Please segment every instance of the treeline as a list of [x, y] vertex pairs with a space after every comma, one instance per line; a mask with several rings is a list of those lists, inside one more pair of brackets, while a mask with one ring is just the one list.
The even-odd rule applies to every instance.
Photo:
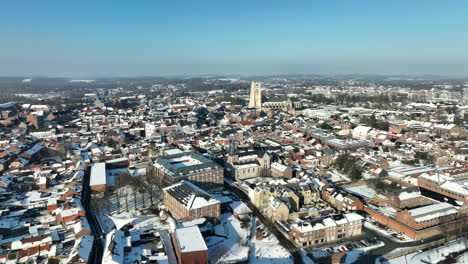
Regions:
[[336, 102], [340, 104], [344, 104], [365, 103], [373, 103], [381, 105], [391, 104], [389, 103], [396, 102], [400, 101], [402, 100], [398, 97], [394, 95], [386, 94], [380, 94], [376, 96], [359, 95], [349, 94], [338, 94], [336, 97]]
[[186, 89], [189, 91], [201, 91], [222, 90], [227, 92], [231, 92], [239, 90], [246, 90], [250, 88], [250, 83], [242, 82], [216, 82], [210, 83], [212, 82], [206, 82], [204, 79], [200, 78], [193, 78], [186, 81]]
[[56, 109], [63, 110], [74, 109], [74, 107], [82, 103], [81, 97], [72, 97], [74, 98], [62, 96], [42, 100], [29, 97], [18, 96], [13, 94], [9, 94], [1, 93], [0, 96], [0, 104], [5, 103], [13, 102], [21, 104], [42, 104], [54, 106]]
[[384, 193], [394, 192], [402, 188], [395, 182], [388, 183], [381, 181], [379, 181], [374, 183], [376, 184], [374, 185], [375, 189], [379, 194], [381, 193], [386, 194]]
[[357, 164], [358, 160], [352, 157], [348, 154], [340, 154], [334, 163], [335, 168], [342, 173], [346, 174], [347, 176], [351, 178], [351, 180], [356, 181], [362, 178], [362, 174], [361, 167]]
[[360, 122], [366, 124], [366, 125], [376, 129], [387, 131], [389, 130], [389, 123], [385, 121], [376, 119], [375, 115], [371, 115], [370, 117], [363, 116], [360, 118]]

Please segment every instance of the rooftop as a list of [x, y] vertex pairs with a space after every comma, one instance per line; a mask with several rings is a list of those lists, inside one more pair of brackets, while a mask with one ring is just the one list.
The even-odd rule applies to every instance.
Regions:
[[216, 163], [211, 160], [206, 158], [199, 154], [191, 152], [187, 153], [184, 152], [175, 154], [162, 156], [158, 157], [154, 157], [153, 160], [155, 166], [164, 170], [170, 175], [176, 176], [180, 176], [187, 175], [194, 172], [205, 170], [218, 169], [220, 168]]
[[175, 230], [175, 235], [177, 242], [177, 246], [179, 247], [180, 251], [184, 253], [188, 252], [207, 251], [208, 249], [203, 238], [199, 229], [197, 226], [192, 226], [190, 227], [181, 228]]
[[164, 188], [163, 190], [168, 193], [188, 209], [195, 209], [204, 207], [215, 204], [220, 203], [220, 201], [216, 199], [211, 195], [197, 186], [188, 181], [182, 181], [171, 186]]
[[106, 174], [105, 163], [96, 163], [91, 166], [90, 184], [91, 186], [95, 185], [99, 185], [106, 184]]

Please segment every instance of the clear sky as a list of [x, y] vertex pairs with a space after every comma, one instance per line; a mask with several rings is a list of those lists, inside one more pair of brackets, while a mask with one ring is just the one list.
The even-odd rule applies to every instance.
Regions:
[[177, 1], [102, 1], [63, 1], [31, 0], [27, 1], [3, 1], [0, 7], [0, 75], [14, 75], [19, 76], [40, 75], [81, 77], [104, 76], [127, 76], [189, 74], [257, 74], [324, 73], [432, 74], [468, 76], [468, 1], [464, 0], [413, 0], [363, 1], [355, 0], [261, 1], [249, 0], [225, 1], [221, 0]]

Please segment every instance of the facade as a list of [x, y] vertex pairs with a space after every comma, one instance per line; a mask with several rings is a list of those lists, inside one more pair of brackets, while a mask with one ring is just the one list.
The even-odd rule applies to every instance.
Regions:
[[434, 125], [433, 130], [432, 130], [435, 135], [442, 137], [446, 139], [451, 138], [456, 138], [463, 137], [465, 134], [462, 128], [455, 124], [438, 124]]
[[315, 220], [298, 222], [293, 224], [289, 233], [290, 238], [300, 246], [305, 247], [331, 242], [337, 240], [360, 235], [362, 230], [362, 223], [363, 217], [355, 213], [347, 213], [349, 214], [337, 215], [328, 218]]
[[268, 176], [270, 169], [270, 157], [267, 153], [259, 154], [252, 152], [246, 152], [242, 153], [238, 153], [233, 155], [229, 155], [227, 160], [228, 164], [228, 171], [230, 171], [231, 176], [236, 180], [242, 180], [259, 177]]
[[154, 157], [151, 159], [155, 168], [156, 177], [161, 180], [163, 186], [168, 186], [183, 180], [189, 180], [200, 187], [210, 189], [219, 188], [223, 186], [224, 178], [224, 170], [214, 162], [199, 154], [191, 152], [185, 152], [183, 153]]
[[268, 205], [266, 214], [270, 219], [280, 221], [287, 221], [289, 216], [289, 208], [288, 203], [283, 200], [277, 197], [271, 197], [268, 201]]
[[463, 185], [458, 183], [451, 177], [443, 175], [436, 175], [438, 174], [430, 175], [425, 173], [418, 177], [418, 183], [419, 187], [435, 192], [454, 199], [459, 201], [468, 202], [468, 189]]
[[311, 205], [320, 199], [320, 193], [318, 189], [311, 183], [306, 183], [308, 184], [301, 184], [299, 185], [301, 196], [302, 194], [304, 206], [305, 205]]
[[192, 220], [204, 217], [209, 218], [215, 218], [219, 220], [221, 219], [221, 205], [220, 201], [216, 199], [202, 189], [188, 181], [183, 181], [163, 189], [163, 203], [167, 211], [170, 212], [174, 219]]
[[372, 217], [376, 221], [406, 235], [411, 238], [417, 240], [425, 239], [440, 235], [453, 233], [461, 230], [468, 224], [468, 220], [465, 205], [456, 213], [454, 209], [459, 210], [448, 204], [442, 203], [440, 204], [435, 204], [398, 212], [391, 208], [372, 205], [365, 206], [364, 211]]
[[408, 208], [412, 208], [423, 205], [427, 205], [436, 203], [438, 202], [434, 200], [422, 195], [417, 186], [413, 186], [408, 188], [402, 189], [395, 192], [388, 193], [387, 195], [389, 203], [392, 207], [401, 209]]
[[250, 188], [249, 191], [249, 197], [251, 202], [258, 208], [265, 208], [268, 206], [268, 202], [270, 198], [270, 197], [274, 196], [274, 193], [270, 191], [270, 188], [266, 188], [262, 187], [258, 187]]
[[271, 164], [271, 176], [275, 178], [284, 178], [291, 179], [292, 177], [292, 169], [289, 167], [279, 163], [276, 162]]
[[414, 229], [421, 229], [442, 224], [443, 223], [449, 222], [457, 219], [459, 215], [459, 210], [452, 205], [444, 202], [445, 203], [439, 203], [428, 205], [413, 209], [407, 210], [402, 211], [395, 214], [395, 219], [400, 222]]
[[331, 205], [337, 210], [342, 211], [347, 211], [351, 210], [355, 211], [364, 209], [364, 205], [362, 201], [356, 196], [345, 191], [332, 188], [323, 188], [321, 191], [321, 196], [323, 200], [328, 202]]

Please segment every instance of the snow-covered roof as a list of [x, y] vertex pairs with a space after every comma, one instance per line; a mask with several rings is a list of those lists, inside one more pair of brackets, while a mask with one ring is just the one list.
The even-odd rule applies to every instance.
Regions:
[[282, 172], [284, 172], [287, 168], [288, 167], [284, 165], [276, 162], [275, 162], [271, 164], [271, 167], [276, 169]]
[[425, 206], [414, 209], [408, 211], [414, 219], [416, 222], [420, 222], [430, 220], [436, 218], [458, 213], [458, 210], [452, 205], [445, 202], [441, 202], [443, 203], [439, 203]]
[[163, 190], [168, 193], [188, 209], [195, 209], [204, 207], [219, 203], [221, 202], [216, 199], [211, 195], [197, 186], [188, 181], [182, 181], [171, 186], [164, 188]]
[[109, 216], [108, 214], [109, 220], [110, 218], [113, 222], [116, 228], [120, 230], [122, 227], [133, 222], [136, 218], [127, 217]]
[[252, 212], [248, 206], [244, 203], [239, 201], [235, 201], [231, 203], [230, 206], [233, 210], [235, 212], [238, 214], [248, 214], [252, 213]]
[[96, 185], [105, 185], [106, 183], [106, 176], [105, 163], [96, 163], [92, 165], [90, 179], [90, 184], [91, 186]]
[[175, 230], [175, 234], [177, 245], [181, 252], [185, 253], [188, 252], [193, 252], [209, 250], [208, 249], [198, 227], [196, 226], [192, 226], [190, 227], [181, 228]]

